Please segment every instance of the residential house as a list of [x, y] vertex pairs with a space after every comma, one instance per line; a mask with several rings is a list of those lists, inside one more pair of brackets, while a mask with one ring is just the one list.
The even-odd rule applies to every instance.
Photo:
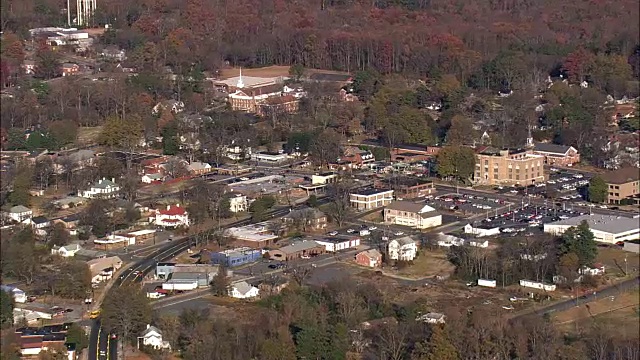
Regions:
[[60, 209], [67, 209], [73, 207], [82, 205], [87, 201], [85, 198], [73, 196], [69, 196], [64, 198], [53, 201], [54, 204]]
[[155, 224], [158, 226], [173, 228], [180, 227], [189, 227], [189, 218], [188, 213], [185, 208], [182, 207], [178, 204], [174, 205], [167, 205], [165, 209], [156, 210], [155, 220]]
[[442, 215], [430, 206], [423, 203], [416, 203], [408, 201], [394, 201], [385, 207], [383, 213], [385, 222], [400, 225], [409, 226], [414, 228], [423, 229], [434, 227], [442, 225]]
[[23, 62], [22, 67], [27, 75], [33, 75], [35, 72], [36, 64], [34, 60], [30, 60], [26, 59]]
[[293, 210], [282, 218], [283, 222], [291, 226], [299, 226], [304, 231], [318, 231], [326, 228], [327, 224], [327, 216], [320, 210], [313, 208], [304, 208], [306, 209]]
[[248, 201], [246, 196], [241, 194], [234, 194], [236, 195], [230, 197], [229, 200], [230, 207], [230, 211], [235, 213], [248, 211]]
[[77, 243], [73, 243], [66, 245], [62, 246], [58, 246], [56, 245], [52, 247], [51, 252], [52, 255], [58, 255], [62, 257], [71, 257], [75, 256], [77, 252], [81, 250], [81, 246]]
[[444, 314], [431, 312], [426, 314], [418, 316], [415, 321], [420, 321], [431, 324], [444, 324], [446, 320], [446, 316]]
[[243, 299], [254, 298], [259, 295], [259, 290], [257, 287], [253, 286], [248, 283], [244, 281], [241, 281], [234, 284], [232, 284], [229, 292], [229, 296], [236, 298]]
[[92, 150], [86, 149], [82, 149], [68, 155], [68, 158], [74, 163], [77, 168], [82, 168], [93, 165], [96, 158], [96, 153]]
[[351, 93], [344, 89], [340, 89], [340, 91], [338, 93], [338, 97], [339, 101], [346, 102], [354, 102], [359, 100], [357, 96]]
[[86, 198], [113, 198], [117, 195], [121, 188], [115, 183], [115, 179], [108, 180], [104, 178], [90, 186], [89, 190], [79, 191], [77, 195]]
[[111, 256], [113, 257], [108, 257], [89, 260], [87, 264], [91, 273], [92, 283], [97, 283], [111, 279], [113, 275], [122, 265], [122, 260], [117, 256]]
[[142, 184], [143, 183], [148, 184], [160, 182], [164, 182], [163, 181], [165, 177], [160, 173], [149, 173], [151, 174], [146, 174], [141, 177]]
[[163, 340], [162, 333], [157, 327], [147, 324], [146, 329], [142, 332], [138, 338], [138, 349], [142, 346], [150, 347], [156, 349], [170, 349], [170, 345], [169, 342]]
[[212, 171], [212, 168], [210, 164], [202, 162], [191, 162], [187, 167], [191, 175], [202, 175], [208, 173]]
[[101, 57], [111, 60], [119, 62], [124, 61], [126, 58], [126, 52], [123, 50], [117, 47], [113, 46], [108, 46], [104, 48], [100, 54]]
[[180, 113], [185, 110], [185, 106], [182, 101], [172, 100], [168, 100], [157, 103], [152, 109], [152, 115], [160, 115], [162, 111], [166, 110], [170, 111], [175, 114]]
[[468, 234], [472, 234], [478, 237], [492, 236], [500, 234], [500, 228], [497, 226], [489, 226], [481, 225], [475, 226], [471, 224], [466, 224], [464, 227], [464, 232]]
[[46, 217], [42, 216], [36, 216], [38, 217], [34, 217], [31, 219], [31, 223], [36, 232], [45, 233], [43, 229], [48, 228], [51, 224], [51, 223]]
[[580, 162], [580, 155], [576, 149], [571, 146], [548, 143], [536, 143], [532, 153], [544, 156], [544, 162], [549, 165], [570, 166], [576, 163]]
[[80, 70], [80, 68], [78, 64], [70, 63], [63, 63], [62, 66], [62, 76], [68, 76], [77, 74]]
[[580, 269], [579, 270], [579, 274], [584, 275], [597, 276], [604, 275], [605, 273], [605, 267], [606, 266], [601, 263], [596, 263], [592, 266], [594, 267], [585, 266]]
[[33, 214], [32, 210], [26, 207], [21, 205], [17, 205], [10, 208], [7, 214], [8, 218], [17, 222], [21, 222], [28, 221], [30, 220]]
[[375, 162], [375, 158], [373, 154], [369, 151], [359, 151], [361, 150], [348, 153], [341, 157], [337, 159], [337, 162], [328, 164], [330, 168], [336, 170], [342, 170], [359, 169], [371, 163]]
[[376, 249], [371, 249], [358, 253], [355, 260], [357, 264], [364, 266], [374, 268], [382, 266], [382, 254]]
[[434, 158], [438, 153], [441, 147], [434, 146], [430, 146], [418, 144], [400, 144], [392, 149], [391, 154], [391, 161], [396, 162], [404, 162], [409, 163], [428, 160]]
[[388, 251], [389, 259], [399, 261], [410, 261], [414, 260], [417, 255], [418, 248], [416, 243], [410, 236], [390, 240], [387, 247]]
[[80, 219], [78, 214], [72, 214], [61, 218], [53, 220], [54, 223], [62, 223], [65, 227], [66, 229], [71, 230], [75, 229], [79, 224]]
[[278, 294], [285, 288], [289, 285], [289, 281], [285, 278], [280, 276], [271, 276], [263, 280], [258, 286], [260, 296], [266, 297], [276, 295]]
[[459, 246], [463, 246], [465, 242], [465, 240], [461, 238], [451, 235], [442, 233], [438, 233], [436, 236], [436, 244], [439, 246], [444, 247]]
[[13, 298], [16, 303], [23, 303], [27, 302], [27, 298], [26, 293], [22, 290], [14, 286], [10, 285], [0, 285], [0, 290], [11, 294]]
[[606, 173], [602, 177], [607, 185], [608, 190], [607, 197], [607, 203], [612, 204], [633, 204], [639, 202], [638, 195], [640, 195], [640, 171], [636, 168], [630, 167], [627, 167]]
[[368, 188], [370, 189], [360, 189], [350, 194], [350, 205], [358, 210], [365, 211], [370, 210], [388, 205], [393, 201], [394, 190], [382, 189]]

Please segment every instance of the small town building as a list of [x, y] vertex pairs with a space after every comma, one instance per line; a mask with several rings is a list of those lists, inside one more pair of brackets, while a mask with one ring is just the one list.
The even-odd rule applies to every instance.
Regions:
[[204, 271], [176, 271], [175, 270], [168, 276], [168, 280], [162, 284], [162, 289], [170, 291], [189, 291], [208, 286], [212, 280], [216, 273]]
[[75, 213], [77, 214], [72, 214], [61, 218], [53, 220], [54, 223], [62, 223], [65, 227], [66, 229], [70, 230], [71, 235], [74, 235], [74, 229], [76, 229], [79, 224], [80, 220], [79, 214]]
[[230, 211], [235, 213], [240, 212], [244, 212], [248, 211], [248, 201], [246, 196], [241, 194], [234, 194], [233, 196], [229, 197]]
[[566, 145], [561, 145], [549, 143], [535, 143], [535, 146], [533, 150], [534, 154], [545, 156], [544, 157], [545, 164], [563, 166], [569, 166], [580, 162], [580, 155], [574, 147]]
[[235, 267], [240, 266], [258, 261], [262, 257], [262, 253], [260, 250], [247, 247], [242, 247], [223, 251], [210, 253], [210, 260], [212, 264], [221, 265], [228, 267]]
[[108, 180], [104, 178], [90, 186], [89, 190], [79, 191], [77, 195], [86, 198], [113, 198], [117, 195], [121, 188], [115, 183], [115, 179]]
[[231, 285], [229, 292], [229, 296], [240, 299], [245, 299], [254, 298], [259, 295], [259, 288], [256, 287], [250, 284], [245, 281], [241, 281]]
[[544, 164], [545, 156], [534, 154], [531, 149], [498, 149], [490, 147], [483, 147], [476, 153], [476, 166], [473, 180], [475, 184], [486, 185], [527, 186], [533, 184], [545, 182]]
[[419, 229], [425, 229], [442, 225], [442, 215], [432, 207], [423, 203], [416, 203], [408, 201], [394, 201], [385, 207], [383, 213], [385, 222], [400, 225], [407, 226]]
[[170, 228], [185, 227], [189, 227], [189, 217], [188, 213], [185, 208], [177, 204], [175, 205], [167, 205], [165, 209], [156, 210], [155, 220], [155, 224], [158, 226]]
[[608, 190], [607, 197], [607, 203], [612, 204], [625, 204], [629, 205], [636, 204], [640, 204], [640, 172], [638, 168], [631, 167], [627, 167], [606, 173], [602, 177], [607, 185]]
[[51, 223], [46, 217], [42, 216], [36, 216], [38, 217], [34, 217], [31, 219], [31, 223], [34, 229], [38, 230], [39, 229], [43, 229], [48, 227], [52, 224]]
[[351, 249], [356, 248], [360, 245], [361, 239], [358, 237], [350, 236], [321, 237], [313, 239], [315, 242], [324, 246], [327, 253], [328, 252], [335, 252], [343, 250]]
[[463, 229], [466, 234], [472, 234], [477, 237], [494, 236], [500, 234], [500, 228], [497, 226], [475, 225], [470, 224], [466, 224]]
[[202, 162], [191, 162], [187, 167], [190, 174], [193, 175], [202, 175], [208, 173], [212, 171], [212, 168], [210, 164]]
[[382, 254], [376, 249], [369, 249], [371, 250], [362, 251], [356, 255], [356, 263], [363, 266], [374, 268], [380, 267], [382, 264]]
[[304, 256], [313, 256], [322, 254], [326, 252], [325, 246], [320, 244], [315, 241], [300, 241], [283, 247], [278, 249], [271, 250], [270, 249], [268, 253], [271, 259], [276, 260], [286, 261], [298, 259]]
[[81, 250], [81, 246], [77, 243], [67, 244], [69, 245], [60, 246], [54, 245], [51, 250], [51, 254], [54, 255], [58, 255], [62, 257], [73, 257], [75, 256], [77, 252]]
[[325, 229], [327, 226], [327, 216], [320, 210], [313, 208], [305, 208], [303, 209], [293, 210], [288, 214], [282, 217], [282, 221], [289, 226], [299, 226], [300, 229], [304, 231], [317, 231]]
[[444, 314], [431, 312], [426, 314], [418, 316], [415, 321], [419, 321], [430, 324], [444, 324], [446, 321], [446, 317]]
[[66, 209], [85, 204], [87, 201], [85, 198], [73, 196], [69, 196], [61, 199], [55, 200], [53, 202], [58, 208], [62, 209]]
[[80, 69], [79, 65], [74, 63], [63, 63], [62, 66], [62, 76], [66, 76], [75, 75], [79, 73]]
[[250, 155], [253, 161], [265, 163], [281, 163], [289, 159], [288, 155], [284, 153], [274, 152], [257, 152]]
[[636, 253], [636, 254], [640, 253], [640, 241], [636, 241], [625, 241], [623, 246], [623, 250], [629, 252]]
[[18, 205], [10, 208], [7, 214], [7, 217], [14, 221], [19, 222], [29, 221], [31, 218], [33, 214], [32, 210], [22, 205]]
[[161, 173], [157, 172], [159, 173], [151, 173], [143, 175], [141, 178], [142, 183], [149, 184], [159, 182], [163, 182], [165, 177]]
[[568, 228], [580, 225], [582, 221], [586, 221], [596, 241], [612, 244], [625, 241], [640, 240], [640, 218], [631, 218], [609, 215], [593, 215], [584, 215], [544, 224], [543, 226], [544, 232], [556, 235], [560, 235], [565, 232]]
[[164, 111], [169, 111], [174, 114], [181, 113], [185, 108], [184, 102], [170, 99], [172, 100], [167, 100], [157, 103], [152, 109], [152, 115], [160, 115]]
[[272, 246], [278, 238], [278, 235], [274, 234], [272, 227], [270, 227], [268, 223], [258, 223], [256, 224], [252, 224], [240, 227], [236, 227], [230, 228], [225, 231], [225, 235], [234, 239], [238, 244], [258, 249]]
[[27, 299], [26, 293], [22, 290], [14, 286], [10, 285], [0, 285], [0, 290], [8, 293], [12, 295], [13, 298], [16, 303], [24, 303], [28, 300]]
[[393, 148], [391, 152], [391, 161], [395, 162], [399, 162], [412, 163], [420, 161], [425, 161], [434, 158], [438, 153], [441, 147], [423, 145], [419, 144], [402, 144]]
[[145, 346], [150, 347], [156, 349], [170, 349], [170, 344], [166, 341], [163, 340], [162, 333], [157, 327], [147, 324], [146, 328], [141, 334], [138, 338], [138, 348]]
[[435, 193], [436, 191], [435, 186], [433, 182], [416, 178], [402, 177], [394, 177], [390, 179], [377, 180], [374, 185], [377, 188], [392, 189], [394, 190], [394, 194], [398, 200], [407, 199], [422, 198]]
[[91, 260], [87, 262], [87, 264], [90, 270], [92, 278], [92, 283], [97, 283], [111, 279], [114, 273], [121, 267], [123, 263], [121, 259], [117, 256], [111, 256], [113, 257], [100, 258]]
[[285, 278], [280, 276], [270, 276], [259, 283], [258, 287], [260, 295], [264, 297], [272, 296], [278, 294], [285, 288], [289, 285], [289, 281]]
[[409, 236], [405, 236], [400, 238], [394, 239], [388, 242], [387, 248], [389, 259], [399, 261], [412, 261], [416, 258], [417, 254], [418, 247], [415, 241]]
[[356, 192], [350, 193], [350, 205], [358, 210], [363, 211], [375, 209], [389, 205], [393, 200], [394, 190], [369, 188], [370, 189], [360, 189]]

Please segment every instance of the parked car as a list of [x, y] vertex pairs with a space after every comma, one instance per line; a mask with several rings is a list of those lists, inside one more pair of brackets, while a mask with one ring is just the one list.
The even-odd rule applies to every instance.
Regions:
[[350, 234], [355, 232], [355, 230], [353, 229], [349, 229], [345, 231]]
[[371, 226], [367, 229], [371, 231], [378, 229], [377, 228], [376, 226], [375, 226]]
[[333, 236], [339, 235], [338, 234], [338, 232], [336, 231], [332, 231], [328, 233], [328, 235]]

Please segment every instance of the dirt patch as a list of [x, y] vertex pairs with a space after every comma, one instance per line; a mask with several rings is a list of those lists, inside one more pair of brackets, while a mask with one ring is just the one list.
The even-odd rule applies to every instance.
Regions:
[[571, 331], [588, 326], [595, 321], [600, 321], [611, 326], [617, 330], [620, 334], [638, 334], [640, 331], [640, 321], [639, 317], [640, 313], [640, 299], [638, 289], [637, 289], [612, 297], [608, 297], [561, 312], [557, 314], [553, 317], [553, 321], [557, 323], [560, 328], [566, 331]]
[[84, 146], [94, 144], [96, 143], [100, 134], [102, 130], [102, 126], [98, 126], [96, 127], [81, 127], [78, 129], [77, 144], [80, 146]]

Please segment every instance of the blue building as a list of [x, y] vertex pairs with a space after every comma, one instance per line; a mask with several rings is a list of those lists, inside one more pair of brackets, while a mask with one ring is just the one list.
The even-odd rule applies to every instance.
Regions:
[[258, 250], [247, 247], [238, 248], [227, 250], [210, 254], [211, 262], [213, 264], [219, 265], [223, 265], [227, 267], [235, 267], [254, 262], [258, 260], [262, 257], [262, 252]]

